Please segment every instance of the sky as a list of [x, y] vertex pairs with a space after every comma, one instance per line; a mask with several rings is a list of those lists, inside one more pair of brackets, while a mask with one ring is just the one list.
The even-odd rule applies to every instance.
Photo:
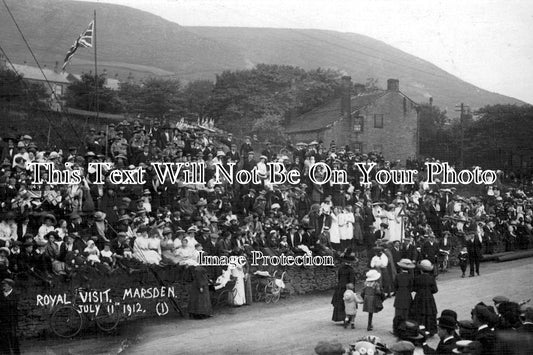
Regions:
[[529, 0], [97, 0], [103, 2], [124, 5], [147, 11], [184, 26], [214, 26], [324, 29], [362, 34], [380, 40], [397, 48], [426, 60], [462, 79], [484, 89], [517, 98], [533, 104], [533, 1]]

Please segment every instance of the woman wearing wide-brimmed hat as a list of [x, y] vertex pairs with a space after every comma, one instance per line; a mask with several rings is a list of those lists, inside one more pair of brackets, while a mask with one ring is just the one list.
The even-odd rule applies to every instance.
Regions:
[[417, 267], [423, 272], [414, 279], [414, 290], [416, 293], [411, 308], [411, 315], [413, 319], [424, 325], [431, 335], [437, 334], [437, 308], [433, 294], [438, 292], [437, 284], [433, 275], [433, 271], [434, 265], [428, 260], [424, 258]]
[[361, 295], [364, 301], [363, 304], [363, 311], [369, 313], [368, 317], [368, 321], [367, 330], [372, 332], [373, 328], [372, 321], [374, 313], [380, 312], [383, 308], [383, 294], [379, 280], [381, 278], [381, 274], [376, 270], [372, 269], [366, 273], [366, 278], [364, 286]]
[[396, 277], [394, 283], [394, 288], [396, 295], [394, 302], [395, 314], [393, 321], [393, 332], [397, 334], [399, 324], [408, 319], [410, 309], [412, 301], [412, 297], [411, 293], [413, 290], [414, 280], [413, 273], [409, 271], [414, 269], [416, 265], [409, 259], [401, 259], [397, 264], [401, 271]]
[[344, 321], [346, 317], [343, 298], [343, 295], [346, 289], [346, 285], [350, 283], [355, 284], [356, 280], [356, 274], [352, 264], [356, 261], [355, 254], [351, 252], [351, 249], [347, 249], [343, 256], [341, 260], [341, 264], [337, 272], [337, 286], [334, 292], [331, 303], [334, 308], [332, 318], [333, 321], [336, 322]]

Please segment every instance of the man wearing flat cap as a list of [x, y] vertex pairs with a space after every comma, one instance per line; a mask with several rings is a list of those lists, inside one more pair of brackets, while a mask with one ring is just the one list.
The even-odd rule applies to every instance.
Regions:
[[17, 331], [18, 323], [18, 303], [16, 294], [14, 292], [14, 281], [11, 279], [3, 279], [0, 283], [1, 290], [0, 291], [0, 354], [20, 354], [19, 344]]
[[251, 142], [251, 138], [248, 136], [245, 137], [245, 142], [241, 145], [240, 152], [240, 156], [245, 157], [247, 156], [249, 152], [253, 152], [253, 148]]

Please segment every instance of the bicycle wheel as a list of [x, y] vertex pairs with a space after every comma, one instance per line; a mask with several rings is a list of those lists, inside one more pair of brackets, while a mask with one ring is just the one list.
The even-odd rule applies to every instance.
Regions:
[[50, 320], [50, 326], [53, 332], [58, 336], [64, 338], [70, 338], [76, 336], [81, 330], [83, 326], [83, 317], [74, 307], [65, 305], [58, 308], [52, 313]]
[[226, 304], [227, 306], [228, 302], [229, 292], [228, 290], [225, 290], [221, 292], [217, 299], [217, 305], [220, 306]]
[[259, 282], [256, 286], [256, 291], [254, 295], [254, 301], [256, 302], [260, 302], [262, 300], [263, 296], [263, 295], [260, 290], [260, 286]]
[[94, 318], [98, 328], [105, 332], [110, 332], [116, 328], [120, 320], [120, 316], [114, 306], [105, 306], [103, 305], [100, 310], [98, 315]]

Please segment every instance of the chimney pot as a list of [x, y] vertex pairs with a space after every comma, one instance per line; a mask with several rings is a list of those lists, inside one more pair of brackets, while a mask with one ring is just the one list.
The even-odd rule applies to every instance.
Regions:
[[343, 76], [342, 78], [341, 89], [341, 114], [344, 115], [348, 115], [348, 117], [351, 113], [351, 102], [352, 88], [352, 84], [351, 77], [349, 76]]
[[387, 82], [387, 90], [389, 91], [393, 91], [398, 92], [399, 90], [399, 80], [397, 79], [388, 79]]

